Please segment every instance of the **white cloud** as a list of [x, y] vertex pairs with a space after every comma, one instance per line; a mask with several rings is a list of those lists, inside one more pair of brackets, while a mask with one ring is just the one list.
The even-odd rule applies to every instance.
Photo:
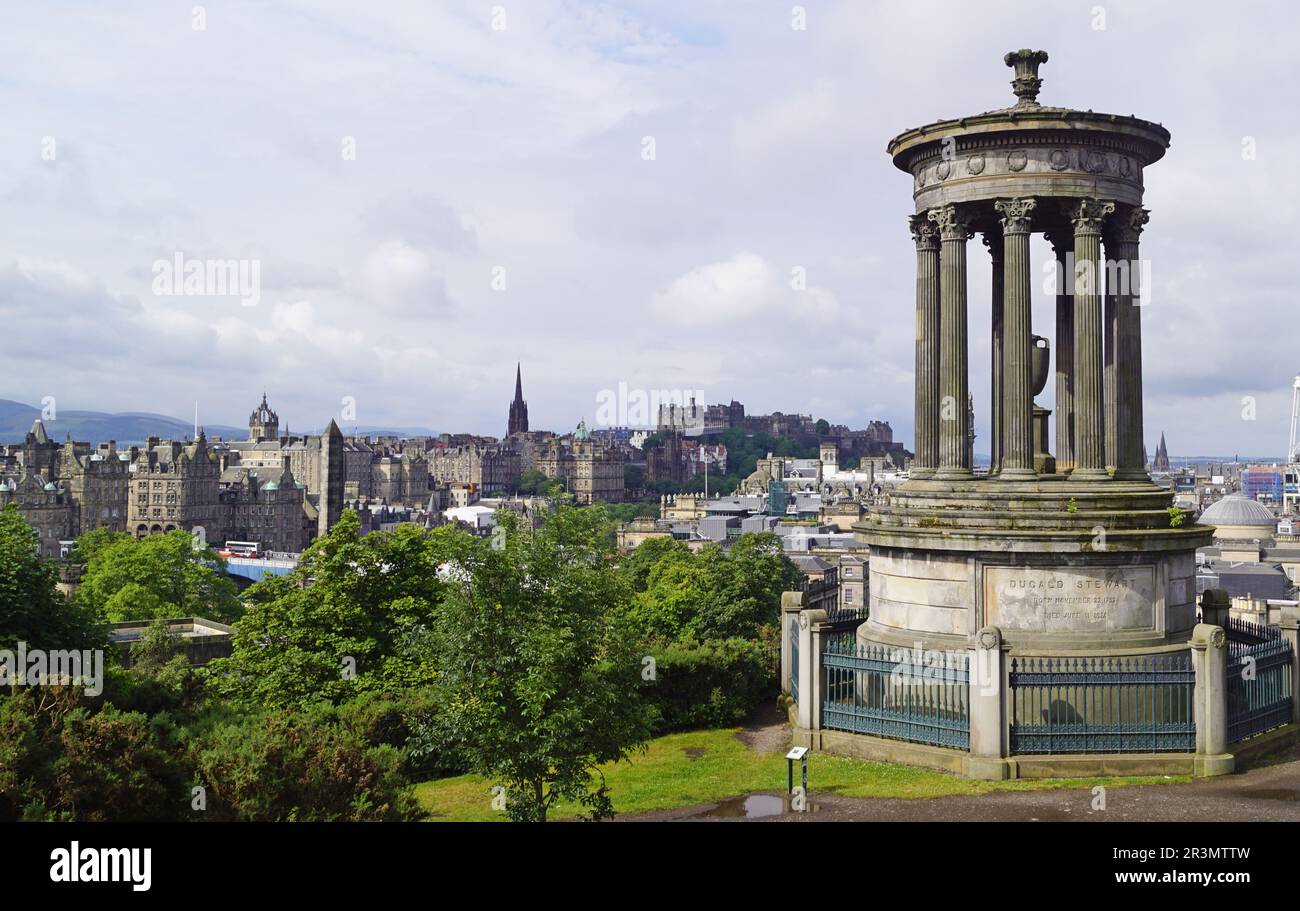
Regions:
[[[81, 2], [58, 14], [37, 3], [8, 8], [0, 48], [12, 78], [0, 83], [0, 315], [5, 321], [3, 397], [35, 401], [50, 388], [74, 389], [78, 407], [187, 413], [203, 397], [212, 423], [240, 423], [264, 387], [292, 426], [321, 426], [344, 394], [365, 402], [366, 421], [499, 433], [519, 359], [535, 425], [570, 428], [620, 378], [649, 387], [704, 388], [711, 400], [742, 399], [751, 410], [818, 410], [835, 423], [890, 419], [900, 439], [911, 439], [913, 254], [906, 227], [912, 187], [883, 152], [890, 136], [928, 121], [1001, 107], [1013, 100], [1000, 55], [1014, 45], [1048, 49], [1043, 102], [1150, 117], [1173, 130], [1173, 148], [1144, 175], [1152, 220], [1144, 239], [1161, 295], [1147, 314], [1148, 438], [1165, 426], [1175, 453], [1183, 448], [1175, 423], [1197, 415], [1196, 449], [1279, 451], [1287, 428], [1240, 421], [1232, 400], [1287, 391], [1296, 368], [1281, 352], [1297, 350], [1289, 245], [1297, 230], [1296, 124], [1275, 114], [1294, 107], [1292, 18], [1168, 1], [1112, 7], [1104, 33], [1092, 30], [1090, 12], [1024, 0], [1001, 5], [809, 3], [807, 31], [791, 30], [789, 7], [713, 0], [536, 0], [507, 6], [508, 28], [494, 32], [489, 0], [403, 0], [359, 6], [346, 0], [210, 4], [206, 32], [191, 29], [189, 9]], [[243, 309], [221, 300], [153, 298], [149, 264], [178, 250], [198, 258], [259, 258], [263, 285], [260, 306]], [[973, 243], [970, 323], [977, 432], [987, 441], [987, 269]], [[509, 291], [490, 290], [493, 267], [507, 268]], [[58, 140], [57, 162], [40, 160], [44, 136]], [[790, 289], [793, 267], [806, 268], [808, 291]], [[644, 135], [656, 137], [657, 160], [640, 158]], [[1255, 161], [1239, 155], [1245, 135], [1258, 140]], [[356, 140], [355, 161], [340, 154], [345, 136]], [[1225, 66], [1249, 48], [1250, 68]]]
[[708, 328], [725, 329], [738, 333], [769, 334], [782, 325], [796, 332], [802, 326], [814, 332], [827, 322], [834, 322], [840, 315], [840, 308], [833, 294], [823, 288], [810, 285], [796, 291], [794, 268], [784, 272], [754, 253], [745, 250], [726, 260], [695, 268], [674, 280], [652, 297], [652, 313], [672, 326], [688, 329]]

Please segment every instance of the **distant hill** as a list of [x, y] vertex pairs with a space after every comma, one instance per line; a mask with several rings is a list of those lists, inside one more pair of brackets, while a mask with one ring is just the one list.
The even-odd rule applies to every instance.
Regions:
[[[69, 434], [75, 440], [97, 443], [115, 439], [119, 445], [142, 444], [150, 435], [166, 439], [184, 439], [193, 436], [193, 422], [146, 412], [107, 413], [58, 409], [56, 420], [44, 421], [46, 432], [52, 440], [61, 441]], [[21, 443], [35, 420], [41, 416], [40, 408], [0, 398], [0, 443]], [[362, 425], [342, 425], [345, 434], [420, 436], [437, 434], [427, 428], [409, 427], [385, 427]], [[235, 440], [247, 439], [247, 427], [202, 424], [207, 436]], [[319, 432], [322, 428], [289, 426], [294, 433]]]

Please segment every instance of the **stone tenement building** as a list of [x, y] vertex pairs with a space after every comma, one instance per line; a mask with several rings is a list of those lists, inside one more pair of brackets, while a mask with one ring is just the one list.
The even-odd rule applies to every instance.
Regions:
[[296, 480], [286, 465], [273, 480], [262, 480], [270, 475], [266, 470], [254, 471], [244, 468], [229, 468], [222, 473], [220, 494], [221, 516], [224, 524], [218, 542], [229, 540], [259, 542], [263, 551], [299, 553], [306, 548], [318, 528], [318, 510], [307, 501], [304, 485]]
[[58, 471], [77, 509], [77, 530], [79, 535], [102, 526], [121, 533], [127, 531], [128, 509], [128, 481], [132, 459], [130, 451], [119, 452], [113, 440], [92, 449], [83, 443], [70, 443], [61, 448]]
[[473, 485], [480, 495], [487, 496], [508, 491], [517, 485], [521, 474], [521, 454], [512, 446], [508, 444], [473, 442], [462, 445], [446, 446], [436, 444], [428, 453], [428, 472], [436, 483], [444, 485]]
[[[343, 466], [343, 499], [365, 501], [378, 500], [391, 505], [416, 506], [427, 502], [431, 489], [427, 459], [422, 445], [388, 438], [374, 443], [366, 437], [342, 437], [342, 452], [339, 460]], [[279, 436], [279, 417], [269, 406], [265, 396], [250, 416], [248, 440], [244, 441], [223, 441], [213, 446], [221, 452], [223, 468], [267, 469], [276, 478], [283, 467], [288, 467], [297, 481], [303, 484], [311, 501], [318, 501], [323, 488], [322, 459], [326, 454], [322, 448], [323, 435], [293, 435], [287, 432]]]
[[64, 487], [54, 481], [46, 481], [38, 474], [26, 469], [18, 478], [11, 477], [0, 480], [0, 509], [13, 505], [28, 523], [38, 532], [41, 556], [56, 558], [61, 556], [62, 543], [75, 537], [77, 508]]
[[299, 464], [316, 479], [322, 490], [313, 497], [306, 484], [296, 478], [291, 459], [272, 457], [265, 434], [278, 430], [274, 413], [267, 408], [256, 410], [250, 423], [250, 443], [256, 443], [255, 456], [245, 464], [227, 448], [210, 447], [202, 430], [193, 444], [153, 439], [136, 455], [130, 477], [128, 531], [138, 537], [180, 529], [189, 532], [202, 527], [205, 539], [216, 545], [228, 540], [255, 541], [266, 551], [301, 552], [313, 537], [337, 522], [343, 498], [341, 435], [332, 421], [327, 448], [318, 443], [310, 451], [318, 461], [301, 460]]
[[50, 440], [42, 421], [38, 419], [34, 422], [23, 443], [9, 447], [0, 460], [0, 478], [7, 478], [17, 483], [29, 471], [43, 482], [54, 482], [66, 495], [73, 509], [73, 536], [101, 526], [117, 531], [125, 531], [127, 515], [127, 479], [132, 453], [118, 451], [113, 440], [94, 449], [88, 443], [68, 441], [62, 444]]
[[213, 533], [220, 525], [220, 466], [208, 449], [205, 436], [200, 432], [198, 439], [188, 446], [182, 443], [151, 438], [135, 458], [129, 485], [127, 525], [136, 537], [204, 527], [209, 540], [215, 540]]
[[56, 557], [61, 555], [62, 544], [93, 528], [107, 527], [125, 532], [127, 516], [127, 479], [131, 453], [117, 451], [114, 443], [103, 444], [96, 450], [82, 442], [60, 444], [50, 440], [42, 422], [38, 418], [22, 444], [5, 447], [0, 456], [0, 509], [12, 503], [40, 536], [42, 555]]
[[[106, 527], [140, 537], [202, 527], [205, 539], [217, 545], [226, 540], [255, 540], [266, 550], [300, 552], [319, 528], [322, 478], [333, 479], [332, 495], [326, 498], [325, 525], [337, 521], [344, 495], [341, 473], [346, 464], [341, 435], [333, 425], [329, 453], [323, 452], [319, 437], [304, 438], [295, 445], [287, 438], [273, 439], [279, 420], [264, 400], [250, 417], [250, 441], [237, 444], [209, 443], [202, 431], [194, 442], [165, 441], [152, 437], [142, 446], [119, 452], [113, 440], [94, 447], [84, 442], [53, 443], [39, 419], [21, 444], [5, 447], [0, 456], [0, 508], [12, 503], [40, 535], [42, 554], [58, 558], [65, 543], [95, 528]], [[374, 458], [375, 478], [371, 474], [372, 453], [367, 450], [366, 483], [382, 494], [423, 503], [428, 499], [427, 471], [422, 471], [423, 453], [382, 454]], [[299, 480], [295, 467], [309, 477], [316, 490]]]
[[535, 468], [538, 455], [544, 452], [558, 436], [552, 431], [528, 431], [511, 435], [508, 442], [511, 448], [518, 453], [520, 460], [519, 466], [521, 473]]
[[300, 552], [310, 540], [312, 510], [302, 484], [295, 481], [287, 466], [274, 476], [268, 469], [237, 468], [222, 470], [216, 453], [208, 447], [203, 431], [191, 445], [151, 438], [135, 459], [129, 482], [128, 530], [137, 537], [182, 530], [192, 533], [199, 527], [205, 540], [216, 546], [227, 540], [257, 541], [264, 551]]
[[578, 504], [588, 505], [595, 502], [622, 502], [624, 498], [624, 467], [627, 461], [617, 449], [592, 438], [585, 425], [585, 421], [581, 421], [572, 437], [556, 439], [536, 457], [536, 468], [548, 477], [564, 481]]

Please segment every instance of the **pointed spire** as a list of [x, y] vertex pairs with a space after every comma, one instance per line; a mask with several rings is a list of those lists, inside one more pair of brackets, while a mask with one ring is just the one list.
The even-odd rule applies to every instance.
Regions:
[[528, 431], [528, 414], [527, 405], [523, 398], [522, 389], [521, 366], [517, 361], [516, 384], [514, 398], [510, 405], [509, 411], [507, 435]]

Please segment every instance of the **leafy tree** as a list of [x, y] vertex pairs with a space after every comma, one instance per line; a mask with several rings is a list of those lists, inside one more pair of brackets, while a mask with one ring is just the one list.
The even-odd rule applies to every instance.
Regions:
[[552, 479], [536, 468], [524, 471], [520, 477], [517, 487], [518, 492], [525, 495], [544, 495], [552, 484]]
[[[646, 541], [623, 562], [637, 591], [633, 616], [644, 635], [672, 640], [685, 637], [701, 641], [736, 637], [756, 640], [762, 628], [778, 622], [782, 592], [799, 588], [803, 578], [797, 567], [783, 554], [780, 538], [769, 532], [741, 535], [732, 545], [729, 553], [716, 544], [707, 545], [694, 554], [678, 542]], [[638, 553], [651, 544], [652, 548], [644, 553]]]
[[90, 554], [76, 597], [77, 604], [112, 621], [194, 616], [223, 621], [235, 620], [242, 611], [235, 582], [224, 575], [222, 560], [208, 548], [196, 548], [192, 537], [183, 531], [137, 539], [127, 536], [84, 536], [77, 551]]
[[634, 592], [643, 592], [647, 588], [651, 571], [662, 561], [671, 560], [679, 562], [688, 561], [692, 558], [692, 553], [686, 543], [669, 537], [647, 539], [621, 559], [620, 567], [627, 576]]
[[640, 692], [643, 649], [625, 620], [631, 594], [608, 542], [609, 520], [603, 510], [559, 506], [535, 533], [525, 534], [513, 516], [501, 516], [505, 545], [498, 549], [480, 540], [459, 558], [447, 596], [431, 624], [428, 647], [439, 669], [434, 685], [438, 708], [420, 731], [425, 743], [458, 744], [470, 769], [505, 788], [506, 812], [515, 821], [543, 821], [558, 799], [571, 799], [587, 807], [592, 819], [608, 818], [614, 811], [597, 766], [626, 758], [647, 740], [654, 714]]
[[269, 706], [304, 704], [320, 700], [338, 703], [367, 691], [383, 691], [427, 684], [433, 677], [432, 665], [422, 653], [409, 647], [436, 614], [446, 586], [439, 567], [472, 545], [473, 536], [448, 525], [429, 534], [414, 525], [403, 525], [390, 532], [374, 532], [363, 537], [357, 515], [347, 509], [331, 531], [311, 544], [292, 575], [260, 582], [247, 593], [249, 603], [237, 629], [231, 657], [210, 662], [205, 671], [213, 687], [233, 700]]
[[828, 435], [830, 432], [830, 425], [826, 419], [818, 419], [815, 424], [815, 430], [818, 435]]
[[659, 518], [660, 508], [657, 503], [647, 503], [630, 502], [626, 503], [601, 504], [611, 518], [618, 522], [629, 522], [639, 517]]
[[43, 649], [85, 649], [100, 646], [106, 641], [106, 631], [91, 614], [82, 608], [68, 603], [56, 588], [57, 574], [54, 563], [39, 557], [39, 536], [11, 504], [0, 512], [0, 648], [14, 648], [19, 640]]
[[100, 527], [91, 530], [82, 535], [76, 540], [71, 557], [72, 561], [83, 564], [87, 563], [105, 549], [131, 536], [122, 532], [115, 531], [107, 527]]

